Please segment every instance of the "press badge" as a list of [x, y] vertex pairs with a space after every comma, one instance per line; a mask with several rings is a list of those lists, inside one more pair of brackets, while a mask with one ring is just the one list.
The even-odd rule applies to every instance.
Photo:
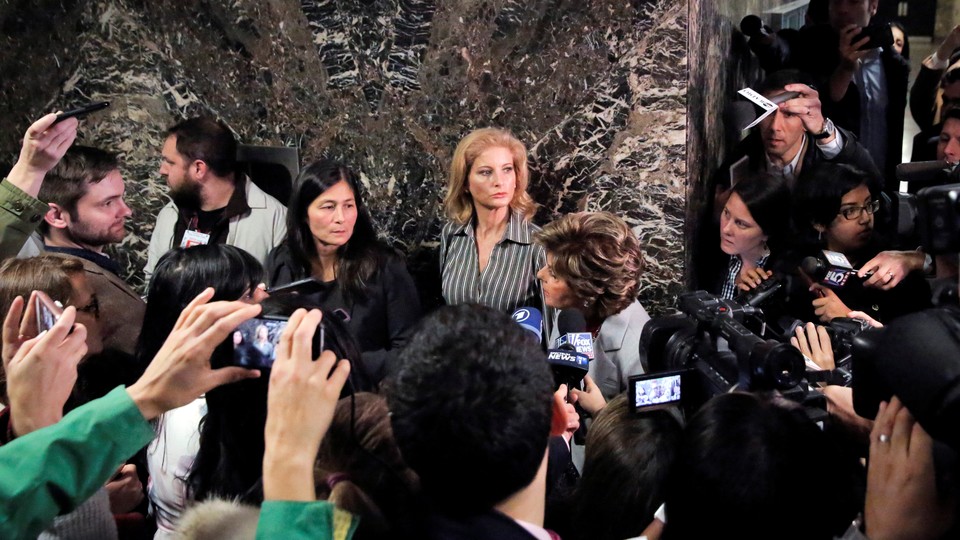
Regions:
[[203, 233], [195, 230], [187, 230], [184, 234], [180, 247], [186, 248], [198, 245], [205, 245], [209, 243], [210, 238], [210, 234]]

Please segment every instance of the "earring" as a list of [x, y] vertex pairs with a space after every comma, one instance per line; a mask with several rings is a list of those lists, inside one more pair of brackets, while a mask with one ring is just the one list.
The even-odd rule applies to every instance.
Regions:
[[823, 230], [818, 230], [818, 241], [822, 241]]

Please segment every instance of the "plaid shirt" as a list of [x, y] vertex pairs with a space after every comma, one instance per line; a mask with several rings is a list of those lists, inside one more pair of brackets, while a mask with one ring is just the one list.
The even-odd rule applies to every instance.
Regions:
[[[723, 284], [721, 291], [721, 299], [733, 300], [739, 292], [737, 285], [737, 279], [743, 266], [743, 261], [739, 255], [732, 255], [729, 260], [727, 276]], [[769, 257], [769, 251], [756, 261], [756, 266], [762, 268], [766, 263]]]

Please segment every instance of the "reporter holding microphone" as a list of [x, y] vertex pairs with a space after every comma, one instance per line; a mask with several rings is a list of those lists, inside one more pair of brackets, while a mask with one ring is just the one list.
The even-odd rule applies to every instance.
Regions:
[[[637, 299], [642, 268], [642, 257], [639, 240], [623, 220], [610, 212], [583, 212], [567, 215], [547, 225], [534, 238], [546, 251], [546, 265], [536, 274], [542, 283], [546, 306], [561, 310], [580, 310], [593, 339], [594, 358], [590, 363], [586, 394], [590, 392], [593, 380], [607, 401], [627, 388], [628, 377], [646, 372], [646, 359], [640, 348], [640, 338], [643, 327], [650, 317]], [[558, 336], [557, 325], [553, 325], [552, 344]]]

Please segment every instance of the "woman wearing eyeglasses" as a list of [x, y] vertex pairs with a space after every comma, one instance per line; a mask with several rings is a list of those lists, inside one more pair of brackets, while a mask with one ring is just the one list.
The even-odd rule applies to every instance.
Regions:
[[829, 250], [843, 254], [855, 269], [873, 272], [863, 276], [850, 276], [842, 287], [828, 287], [818, 283], [809, 288], [814, 295], [811, 304], [814, 316], [824, 323], [836, 317], [847, 317], [851, 311], [861, 311], [881, 322], [886, 322], [900, 315], [930, 307], [930, 289], [917, 265], [900, 265], [895, 272], [884, 265], [878, 274], [876, 260], [897, 256], [897, 252], [885, 252], [886, 243], [875, 230], [875, 216], [880, 209], [879, 192], [874, 181], [866, 174], [848, 165], [823, 163], [805, 172], [798, 181], [794, 194], [796, 224], [802, 235], [813, 236], [812, 248], [805, 255], [816, 255], [819, 250]]

